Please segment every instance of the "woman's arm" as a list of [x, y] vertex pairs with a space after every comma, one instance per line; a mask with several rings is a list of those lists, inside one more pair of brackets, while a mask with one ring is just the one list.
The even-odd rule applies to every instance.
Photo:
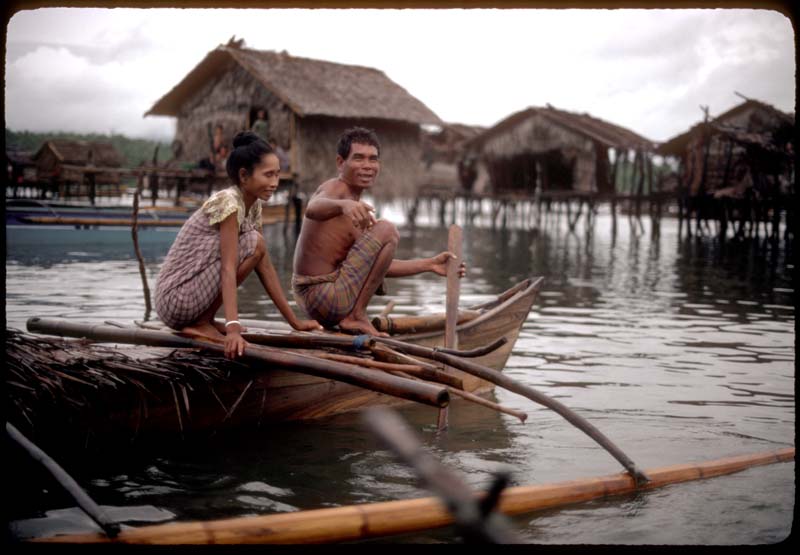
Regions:
[[[237, 295], [238, 281], [238, 244], [239, 226], [236, 211], [220, 223], [221, 286], [223, 309], [226, 323], [239, 320]], [[225, 357], [232, 358], [242, 354], [247, 343], [241, 336], [241, 325], [233, 324], [229, 326], [226, 325], [225, 348]]]
[[314, 320], [304, 320], [298, 319], [288, 302], [285, 296], [278, 276], [273, 264], [266, 249], [264, 255], [256, 268], [256, 272], [265, 290], [279, 311], [293, 328], [299, 330], [304, 331], [321, 330], [322, 326]]

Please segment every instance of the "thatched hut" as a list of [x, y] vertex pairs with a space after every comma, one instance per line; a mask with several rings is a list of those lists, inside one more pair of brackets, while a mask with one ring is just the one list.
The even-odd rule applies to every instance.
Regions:
[[795, 119], [793, 114], [788, 114], [760, 101], [748, 99], [713, 119], [708, 119], [695, 125], [687, 131], [670, 139], [659, 146], [656, 153], [676, 158], [679, 163], [679, 179], [681, 188], [689, 197], [715, 193], [719, 196], [742, 196], [748, 188], [755, 187], [763, 192], [772, 189], [786, 191], [793, 183], [794, 132]]
[[[80, 184], [84, 182], [85, 174], [82, 170], [69, 167], [71, 166], [105, 168], [120, 168], [123, 163], [123, 157], [110, 142], [59, 139], [54, 139], [44, 142], [33, 157], [36, 167], [39, 180], [52, 180], [67, 184]], [[94, 177], [96, 184], [109, 184], [116, 185], [120, 183], [119, 173], [113, 172], [97, 172]]]
[[436, 114], [377, 69], [291, 56], [286, 52], [261, 51], [243, 48], [240, 41], [233, 41], [212, 51], [170, 91], [155, 103], [145, 115], [163, 115], [177, 118], [176, 138], [181, 144], [180, 155], [183, 160], [193, 162], [208, 156], [210, 129], [222, 124], [224, 140], [229, 144], [236, 132], [251, 128], [260, 108], [266, 112], [269, 133], [288, 154], [289, 171], [301, 190], [312, 191], [324, 180], [335, 175], [335, 146], [340, 134], [349, 126], [360, 125], [375, 129], [381, 141], [382, 172], [375, 194], [390, 196], [413, 191], [419, 178], [421, 152], [420, 125], [441, 123]]
[[32, 152], [12, 147], [7, 147], [5, 152], [7, 173], [7, 187], [19, 187], [28, 184], [34, 183], [36, 179], [36, 165], [34, 161]]
[[429, 192], [433, 189], [439, 189], [451, 192], [458, 189], [470, 190], [475, 178], [474, 170], [465, 163], [465, 146], [468, 141], [484, 131], [486, 127], [454, 123], [446, 123], [439, 127], [429, 130], [423, 129], [422, 139], [423, 159], [424, 164], [421, 182], [422, 188]]
[[[547, 105], [547, 107], [531, 107], [511, 115], [479, 134], [467, 143], [467, 151], [476, 159], [478, 177], [473, 189], [478, 192], [533, 194], [537, 189], [542, 192], [559, 191], [571, 191], [608, 194], [615, 192], [617, 164], [634, 153], [634, 167], [641, 166], [644, 175], [644, 157], [655, 148], [650, 140], [632, 131], [588, 115], [569, 112]], [[613, 166], [609, 155], [613, 148]]]

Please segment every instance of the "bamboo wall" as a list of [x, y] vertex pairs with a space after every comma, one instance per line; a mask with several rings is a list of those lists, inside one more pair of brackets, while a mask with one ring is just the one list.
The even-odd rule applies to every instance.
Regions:
[[359, 125], [375, 129], [381, 143], [381, 172], [375, 192], [377, 198], [391, 198], [404, 195], [412, 196], [419, 182], [422, 151], [420, 129], [416, 124], [383, 120], [362, 120], [317, 116], [298, 117], [282, 102], [238, 65], [231, 65], [230, 69], [198, 90], [181, 108], [176, 127], [176, 139], [182, 143], [181, 161], [195, 163], [207, 156], [210, 150], [207, 126], [222, 123], [224, 140], [230, 145], [236, 133], [249, 127], [250, 110], [255, 106], [265, 107], [269, 113], [270, 132], [285, 149], [295, 164], [290, 170], [296, 174], [301, 192], [312, 193], [323, 181], [336, 176], [336, 145], [342, 132], [349, 127]]
[[[554, 125], [551, 121], [539, 114], [534, 114], [506, 130], [487, 139], [482, 148], [483, 158], [490, 163], [511, 159], [516, 156], [527, 155], [538, 157], [554, 151], [560, 151], [565, 163], [572, 166], [572, 191], [588, 192], [595, 190], [598, 153], [592, 140], [558, 125]], [[504, 188], [504, 184], [495, 183], [494, 188]]]

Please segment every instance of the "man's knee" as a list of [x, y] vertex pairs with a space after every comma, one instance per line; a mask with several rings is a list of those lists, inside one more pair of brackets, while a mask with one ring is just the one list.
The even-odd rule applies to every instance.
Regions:
[[397, 244], [399, 241], [399, 234], [395, 225], [387, 220], [379, 219], [369, 231], [372, 236], [383, 244], [392, 243]]

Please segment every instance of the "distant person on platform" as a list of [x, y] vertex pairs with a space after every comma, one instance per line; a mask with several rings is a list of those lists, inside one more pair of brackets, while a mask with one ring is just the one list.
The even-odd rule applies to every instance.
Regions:
[[[261, 202], [268, 200], [277, 187], [279, 176], [279, 162], [269, 145], [251, 132], [240, 132], [234, 139], [234, 148], [227, 160], [226, 170], [233, 184], [211, 196], [182, 226], [159, 272], [155, 296], [155, 308], [162, 321], [172, 328], [186, 333], [224, 339], [224, 355], [231, 359], [241, 355], [248, 343], [240, 336], [244, 328], [239, 321], [237, 288], [254, 269], [265, 290], [279, 311], [294, 329], [308, 331], [322, 328], [316, 321], [298, 319], [289, 305], [266, 247], [262, 230]], [[215, 315], [222, 306], [226, 323], [215, 321]]]
[[200, 168], [212, 171], [217, 171], [225, 168], [226, 162], [229, 152], [224, 140], [223, 133], [223, 127], [220, 123], [214, 127], [213, 135], [211, 139], [209, 156], [200, 160], [198, 164]]
[[269, 121], [267, 117], [266, 109], [258, 109], [256, 119], [251, 126], [251, 130], [266, 142], [269, 137]]
[[281, 171], [285, 172], [289, 170], [289, 159], [288, 155], [284, 149], [279, 145], [274, 137], [269, 137], [268, 143], [278, 157], [280, 163]]
[[[336, 158], [338, 176], [321, 184], [309, 201], [295, 253], [292, 285], [296, 301], [310, 316], [327, 327], [337, 326], [344, 332], [386, 336], [374, 328], [367, 318], [366, 307], [385, 277], [399, 277], [431, 272], [445, 277], [447, 261], [456, 256], [445, 251], [431, 258], [404, 260], [394, 259], [399, 236], [396, 226], [385, 220], [375, 220], [374, 208], [361, 200], [362, 194], [373, 188], [380, 169], [380, 145], [374, 131], [358, 127], [346, 131], [339, 139]], [[463, 278], [466, 268], [462, 261], [459, 274]]]

